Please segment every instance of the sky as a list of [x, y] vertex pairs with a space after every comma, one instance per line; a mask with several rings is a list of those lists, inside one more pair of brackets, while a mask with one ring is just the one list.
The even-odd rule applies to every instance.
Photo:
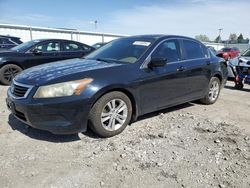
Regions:
[[[74, 0], [69, 1], [57, 0], [0, 0], [0, 23], [24, 25], [55, 28], [68, 28], [86, 31], [92, 31], [109, 33], [133, 35], [144, 34], [168, 34], [183, 35], [193, 37], [200, 34], [205, 34], [213, 41], [218, 35], [218, 29], [222, 28], [222, 39], [227, 40], [230, 33], [236, 33], [238, 36], [241, 32], [245, 38], [250, 38], [250, 24], [249, 20], [250, 14], [250, 0], [239, 0], [235, 1], [223, 0], [136, 0]], [[97, 28], [94, 23], [97, 20]]]

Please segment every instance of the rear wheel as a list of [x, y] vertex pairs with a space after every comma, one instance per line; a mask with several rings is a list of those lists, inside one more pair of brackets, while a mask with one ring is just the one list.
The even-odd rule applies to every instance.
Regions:
[[220, 80], [216, 77], [212, 77], [209, 83], [208, 88], [206, 95], [202, 100], [201, 98], [201, 102], [205, 104], [212, 104], [216, 102], [219, 96], [220, 90]]
[[97, 134], [102, 137], [110, 137], [118, 134], [122, 132], [126, 127], [130, 121], [131, 120], [132, 112], [132, 105], [130, 99], [124, 93], [116, 91], [105, 94], [104, 96], [103, 96], [95, 103], [90, 112], [89, 118], [90, 124], [90, 128]]
[[244, 86], [243, 83], [237, 83], [236, 81], [235, 85], [235, 89], [241, 90], [241, 88], [242, 90]]
[[10, 85], [14, 77], [22, 71], [22, 68], [17, 65], [13, 64], [6, 64], [8, 65], [4, 65], [0, 70], [0, 82], [5, 85]]

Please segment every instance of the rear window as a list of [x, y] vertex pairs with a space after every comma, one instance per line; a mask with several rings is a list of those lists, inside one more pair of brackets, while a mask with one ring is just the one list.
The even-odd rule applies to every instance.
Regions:
[[188, 40], [183, 40], [183, 44], [186, 54], [186, 58], [189, 59], [204, 58], [205, 58], [205, 54], [203, 53], [203, 49], [201, 45], [201, 44], [198, 43], [194, 41]]
[[231, 48], [224, 48], [220, 51], [225, 52], [230, 52], [231, 50]]

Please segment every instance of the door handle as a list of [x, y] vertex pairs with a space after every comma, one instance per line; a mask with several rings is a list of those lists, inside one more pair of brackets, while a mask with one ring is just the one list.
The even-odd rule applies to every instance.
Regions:
[[178, 68], [177, 67], [177, 71], [181, 72], [182, 71], [186, 70], [186, 68], [182, 66]]
[[206, 61], [207, 66], [208, 65], [212, 64], [211, 63], [210, 60]]

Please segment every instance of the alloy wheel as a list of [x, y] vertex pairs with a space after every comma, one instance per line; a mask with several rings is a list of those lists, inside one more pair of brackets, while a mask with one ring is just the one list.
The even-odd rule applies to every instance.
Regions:
[[208, 97], [211, 101], [215, 101], [217, 98], [219, 94], [220, 87], [218, 82], [215, 80], [211, 83], [211, 85], [209, 91]]
[[128, 108], [126, 104], [123, 100], [119, 99], [114, 99], [110, 101], [104, 106], [104, 107], [101, 114], [101, 123], [104, 129], [108, 130], [109, 131], [115, 131], [122, 127], [126, 120], [128, 115]]

